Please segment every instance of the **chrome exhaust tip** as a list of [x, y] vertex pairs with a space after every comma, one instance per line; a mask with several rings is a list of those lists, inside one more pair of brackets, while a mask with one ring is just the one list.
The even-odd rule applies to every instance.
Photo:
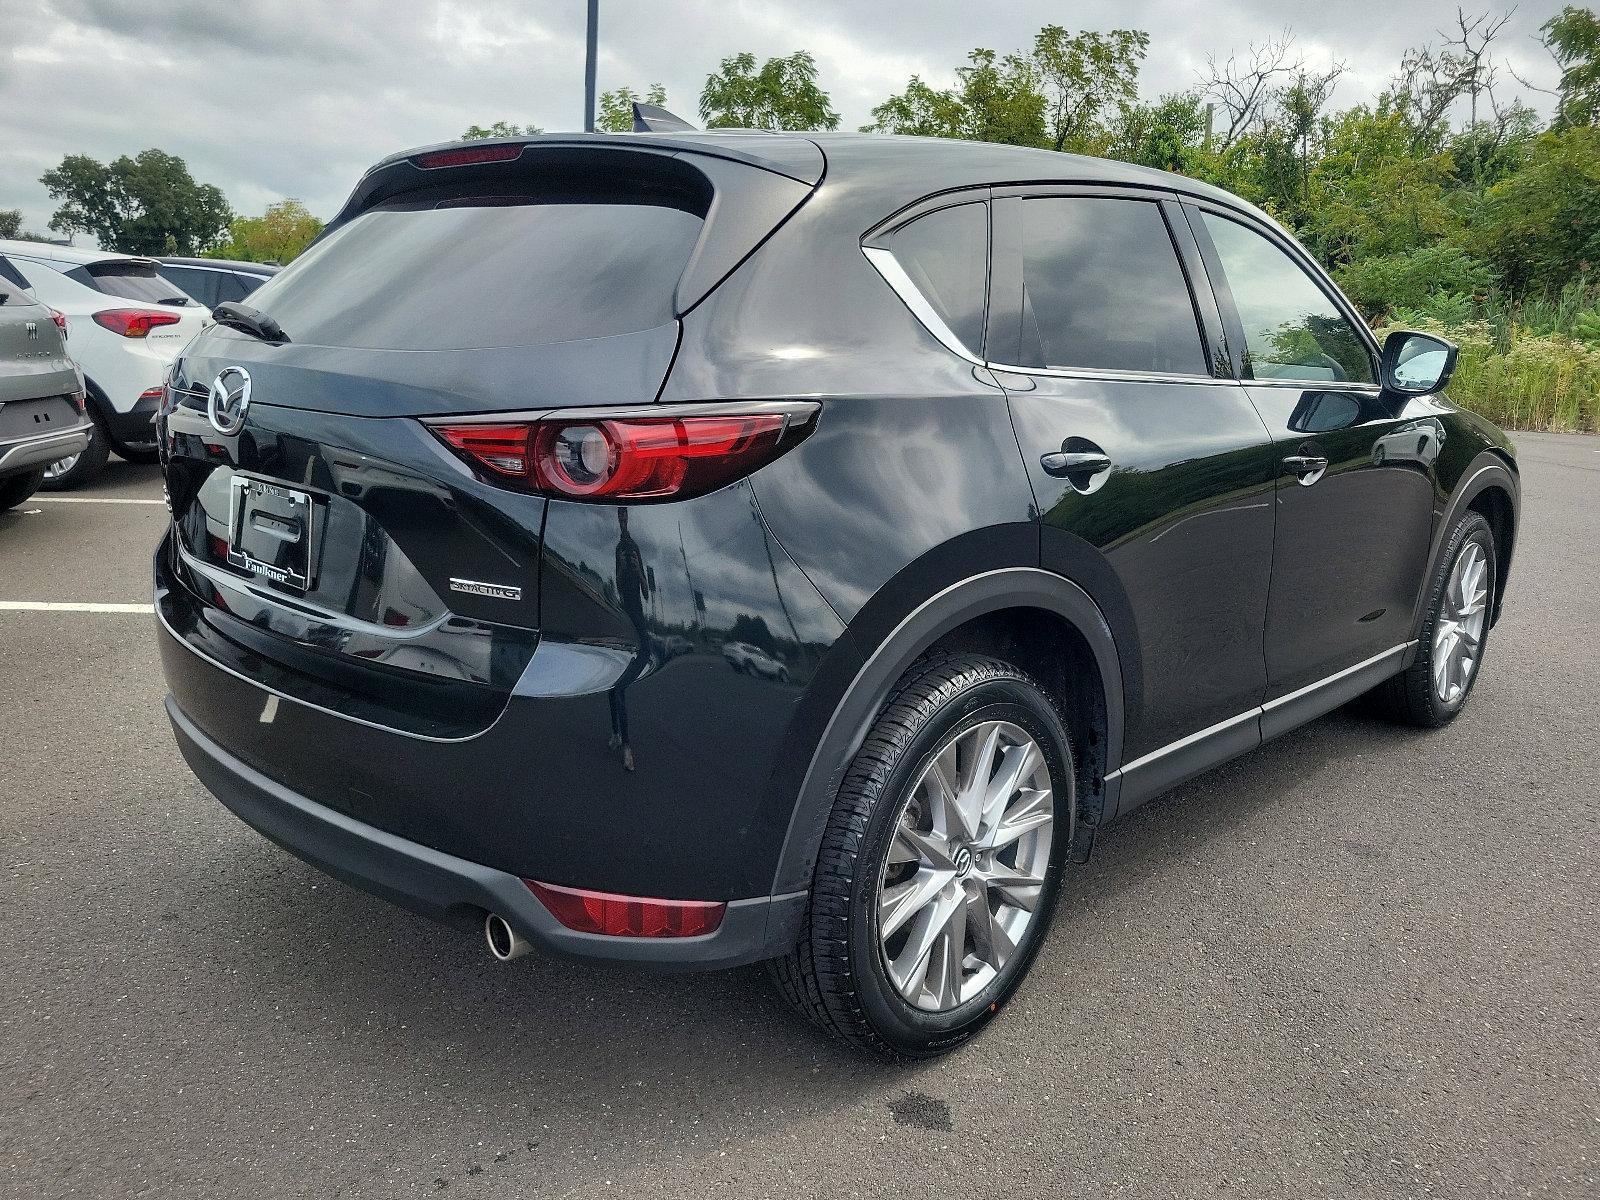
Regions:
[[532, 948], [532, 944], [524, 938], [501, 916], [492, 912], [486, 915], [484, 930], [490, 954], [498, 961], [509, 961], [528, 953]]

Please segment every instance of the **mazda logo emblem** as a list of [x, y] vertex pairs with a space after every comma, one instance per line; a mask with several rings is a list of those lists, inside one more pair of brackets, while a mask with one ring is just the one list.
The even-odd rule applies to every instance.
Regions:
[[211, 386], [208, 405], [208, 417], [213, 428], [223, 436], [234, 436], [243, 428], [250, 399], [251, 383], [249, 374], [241, 367], [229, 366], [217, 375]]

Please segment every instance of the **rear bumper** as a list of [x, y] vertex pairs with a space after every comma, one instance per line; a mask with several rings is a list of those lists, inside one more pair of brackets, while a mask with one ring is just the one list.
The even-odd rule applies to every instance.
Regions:
[[105, 414], [107, 427], [114, 441], [120, 444], [134, 446], [154, 445], [157, 437], [155, 423], [161, 397], [153, 395], [141, 395], [127, 412], [111, 411]]
[[515, 875], [453, 856], [373, 827], [299, 795], [250, 767], [206, 736], [168, 696], [166, 706], [180, 750], [197, 777], [232, 812], [264, 836], [335, 878], [444, 923], [477, 928], [487, 912], [496, 912], [533, 943], [550, 952], [683, 969], [715, 969], [751, 963], [785, 952], [796, 940], [805, 909], [806, 894], [731, 901], [717, 931], [701, 937], [674, 939], [621, 938], [575, 932], [560, 925]]
[[50, 463], [83, 451], [89, 444], [91, 423], [86, 419], [76, 426], [42, 435], [0, 442], [0, 475], [11, 475], [40, 468]]

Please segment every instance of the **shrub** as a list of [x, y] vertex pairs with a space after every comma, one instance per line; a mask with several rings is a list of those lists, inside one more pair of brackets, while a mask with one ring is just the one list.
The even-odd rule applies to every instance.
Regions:
[[1457, 247], [1441, 243], [1411, 251], [1359, 259], [1337, 270], [1337, 281], [1353, 302], [1372, 318], [1382, 318], [1401, 309], [1416, 311], [1425, 308], [1438, 297], [1469, 296], [1487, 291], [1495, 280], [1490, 266]]

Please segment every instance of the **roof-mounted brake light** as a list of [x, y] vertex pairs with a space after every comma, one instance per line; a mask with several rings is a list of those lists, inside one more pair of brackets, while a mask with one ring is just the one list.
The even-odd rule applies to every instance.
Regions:
[[520, 156], [524, 147], [520, 144], [498, 144], [485, 146], [467, 147], [431, 152], [413, 156], [410, 161], [419, 168], [427, 169], [512, 161]]

